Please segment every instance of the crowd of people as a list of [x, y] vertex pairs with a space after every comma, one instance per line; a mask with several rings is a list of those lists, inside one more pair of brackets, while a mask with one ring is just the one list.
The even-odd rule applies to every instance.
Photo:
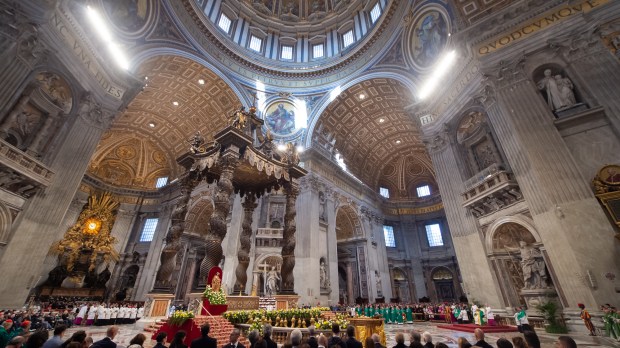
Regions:
[[138, 305], [128, 304], [117, 304], [107, 305], [104, 303], [93, 302], [95, 303], [83, 303], [74, 309], [75, 317], [74, 325], [84, 325], [89, 326], [94, 324], [98, 326], [122, 324], [130, 324], [134, 323], [144, 315], [144, 308]]
[[[347, 310], [351, 316], [383, 317], [385, 324], [398, 324], [411, 323], [415, 321], [443, 321], [447, 323], [457, 323], [461, 324], [472, 323], [482, 326], [486, 325], [495, 326], [495, 316], [492, 309], [489, 305], [480, 306], [476, 304], [470, 305], [463, 303], [442, 303], [438, 304], [424, 303], [416, 304], [382, 304], [360, 305], [353, 307], [349, 307]], [[518, 308], [517, 312], [522, 311]]]

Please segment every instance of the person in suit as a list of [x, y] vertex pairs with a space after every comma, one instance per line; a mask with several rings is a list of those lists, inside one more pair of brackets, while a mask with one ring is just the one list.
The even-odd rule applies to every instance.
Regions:
[[190, 343], [190, 348], [217, 348], [217, 340], [209, 336], [210, 329], [210, 325], [207, 323], [201, 327], [201, 337], [194, 340]]
[[331, 348], [336, 345], [340, 347], [341, 348], [347, 348], [347, 346], [345, 342], [340, 338], [340, 328], [338, 324], [334, 323], [332, 326], [332, 332], [333, 334], [331, 338], [329, 338], [328, 343], [328, 348]]
[[184, 340], [187, 335], [185, 331], [181, 330], [179, 330], [179, 331], [175, 333], [174, 337], [170, 345], [170, 348], [188, 348], [188, 346], [184, 344]]
[[230, 339], [229, 343], [224, 346], [224, 348], [245, 348], [245, 346], [239, 342], [240, 333], [240, 329], [233, 329], [233, 330], [230, 335]]
[[319, 348], [327, 348], [327, 337], [321, 334], [318, 338], [317, 340]]
[[485, 335], [483, 331], [481, 329], [477, 328], [476, 330], [475, 328], [474, 334], [477, 341], [474, 345], [483, 348], [493, 348], [490, 344], [485, 341]]
[[374, 343], [374, 348], [386, 348], [381, 344], [380, 340], [380, 336], [376, 333], [371, 336]]
[[355, 339], [355, 328], [353, 325], [349, 325], [346, 330], [347, 336], [347, 340], [345, 341], [347, 348], [363, 348], [362, 343], [359, 341]]
[[92, 348], [115, 348], [118, 346], [117, 345], [113, 340], [119, 332], [119, 328], [116, 326], [110, 326], [106, 331], [106, 337], [101, 340], [98, 341], [93, 343]]
[[432, 335], [428, 332], [427, 331], [422, 334], [422, 338], [423, 337], [425, 343], [423, 347], [426, 348], [434, 348], [434, 344], [432, 342]]
[[396, 345], [392, 348], [407, 348], [406, 344], [405, 346], [405, 341], [404, 334], [402, 333], [397, 333], [395, 337]]
[[[263, 338], [267, 346], [267, 348], [278, 348], [276, 342], [271, 339], [272, 331], [273, 330], [271, 325], [270, 324], [266, 324], [263, 328]], [[312, 347], [311, 345], [311, 348], [318, 348], [316, 347]], [[314, 329], [313, 325], [311, 327]], [[308, 329], [310, 332], [310, 327]]]
[[[309, 348], [318, 348], [319, 344], [318, 345], [318, 341], [315, 335], [315, 327], [312, 325], [308, 327], [308, 332], [309, 336], [306, 343], [311, 347]], [[276, 347], [267, 347], [270, 348], [278, 348]]]
[[364, 348], [374, 348], [374, 342], [371, 336], [365, 338]]
[[421, 336], [418, 332], [414, 331], [411, 331], [410, 338], [410, 348], [423, 348], [423, 346], [421, 343]]
[[294, 329], [290, 334], [290, 343], [293, 348], [296, 348], [300, 346], [301, 344], [302, 338], [302, 334], [300, 330], [298, 329]]
[[167, 333], [165, 332], [161, 332], [157, 334], [156, 339], [156, 343], [154, 347], [152, 348], [167, 348], [164, 343], [167, 336]]

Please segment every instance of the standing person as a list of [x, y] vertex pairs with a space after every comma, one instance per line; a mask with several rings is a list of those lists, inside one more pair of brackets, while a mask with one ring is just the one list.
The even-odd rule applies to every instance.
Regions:
[[13, 321], [10, 319], [6, 319], [2, 324], [0, 327], [0, 348], [5, 348], [6, 346], [9, 342], [11, 337], [9, 333], [9, 331], [13, 325]]
[[422, 334], [422, 335], [425, 343], [423, 347], [426, 348], [434, 348], [434, 344], [432, 342], [432, 335], [427, 331]]
[[[365, 339], [364, 348], [374, 348], [374, 342], [372, 338], [370, 336]], [[325, 338], [325, 341], [327, 341], [324, 335], [319, 338]]]
[[98, 309], [96, 305], [94, 304], [92, 304], [88, 311], [86, 323], [87, 326], [89, 326], [93, 325]]
[[530, 328], [529, 323], [526, 311], [523, 307], [517, 307], [517, 311], [514, 316], [516, 324], [518, 328], [519, 332], [523, 333], [526, 331], [532, 331], [531, 326]]
[[80, 324], [81, 326], [82, 322], [86, 316], [87, 315], [88, 307], [86, 304], [82, 304], [82, 305], [79, 309], [77, 316], [74, 322], [74, 324], [79, 326]]
[[137, 310], [136, 306], [131, 306], [130, 310], [129, 311], [129, 323], [133, 323], [132, 324], [136, 322], [137, 314]]
[[409, 347], [412, 348], [423, 348], [423, 346], [421, 342], [422, 339], [420, 334], [417, 332], [412, 330], [410, 334], [410, 343]]
[[49, 335], [48, 331], [44, 330], [38, 330], [30, 335], [25, 345], [28, 348], [42, 348], [42, 347], [47, 340], [48, 342]]
[[338, 324], [334, 323], [333, 325], [332, 323], [332, 336], [328, 341], [328, 348], [332, 348], [335, 344], [341, 348], [347, 348], [347, 346], [345, 342], [340, 338], [340, 328]]
[[[307, 344], [312, 348], [318, 348], [318, 343], [317, 339], [315, 335], [315, 327], [312, 325], [308, 327], [308, 334], [309, 336], [307, 340]], [[271, 340], [271, 337], [270, 339], [272, 328], [271, 330], [271, 325], [265, 325], [265, 326], [263, 334], [265, 341], [267, 342], [268, 348], [277, 348], [277, 344]], [[270, 345], [272, 344], [269, 342], [273, 342], [274, 345]], [[269, 330], [267, 330], [267, 327], [269, 327]]]
[[112, 326], [107, 329], [106, 333], [106, 337], [101, 340], [94, 342], [91, 346], [91, 348], [115, 348], [118, 346], [117, 345], [113, 340], [119, 332], [119, 328], [116, 326]]
[[117, 324], [117, 318], [119, 311], [118, 305], [113, 305], [110, 309], [110, 324], [115, 325]]
[[124, 304], [120, 304], [122, 305], [119, 305], [119, 309], [117, 319], [117, 323], [120, 324], [125, 324], [126, 313], [127, 309]]
[[140, 306], [137, 311], [137, 320], [139, 320], [143, 317], [144, 313], [144, 307], [142, 306]]
[[154, 347], [152, 348], [167, 348], [164, 343], [167, 336], [167, 333], [165, 332], [161, 332], [157, 334], [156, 339], [156, 343]]
[[[363, 348], [361, 342], [355, 339], [355, 327], [352, 325], [348, 325], [346, 331], [347, 336], [347, 340], [345, 342], [347, 348]], [[404, 341], [404, 336], [403, 338], [403, 343]], [[398, 347], [401, 348], [405, 348], [403, 347]]]
[[54, 330], [52, 339], [49, 340], [44, 343], [42, 348], [59, 348], [62, 344], [63, 343], [62, 338], [67, 328], [66, 326], [62, 325], [58, 326], [54, 329]]
[[228, 344], [223, 347], [225, 348], [245, 348], [245, 346], [239, 342], [240, 333], [240, 329], [233, 329], [230, 335], [229, 340], [230, 340]]
[[112, 324], [111, 319], [111, 314], [112, 310], [109, 305], [104, 309], [104, 317], [105, 325], [110, 325]]
[[186, 332], [182, 330], [179, 330], [175, 335], [170, 345], [170, 348], [187, 348], [188, 346], [184, 344], [184, 340], [186, 336]]
[[404, 335], [403, 333], [397, 333], [395, 336], [396, 345], [392, 347], [395, 348], [405, 348], [407, 347], [404, 342], [405, 342]]
[[380, 336], [377, 334], [375, 333], [371, 336], [374, 343], [374, 348], [386, 348], [381, 344], [380, 340]]
[[536, 333], [533, 331], [524, 331], [523, 335], [526, 342], [529, 348], [541, 348], [541, 345], [540, 340]]
[[590, 332], [589, 336], [596, 336], [595, 329], [595, 328], [591, 320], [591, 316], [587, 310], [585, 309], [585, 305], [580, 303], [579, 302], [578, 306], [581, 310], [581, 312], [580, 316], [589, 332]]
[[[208, 323], [201, 326], [201, 337], [194, 340], [190, 343], [190, 348], [217, 348], [217, 341], [215, 338], [209, 337], [210, 326]], [[173, 348], [171, 342], [170, 348]], [[176, 348], [181, 348], [180, 346]]]
[[131, 344], [127, 347], [130, 348], [143, 348], [143, 345], [146, 340], [146, 336], [144, 334], [140, 333], [138, 333], [129, 343]]
[[107, 325], [107, 324], [105, 320], [105, 306], [102, 304], [97, 307], [97, 316], [95, 325], [98, 326], [102, 326]]
[[[271, 339], [272, 331], [273, 330], [271, 325], [270, 324], [266, 324], [263, 328], [263, 337], [265, 342], [267, 346], [267, 348], [278, 348], [276, 342]], [[315, 330], [314, 326], [309, 326], [311, 327], [308, 327], [309, 334], [310, 336], [308, 340], [308, 344], [313, 348], [318, 348], [318, 342], [315, 336], [314, 335], [314, 330]], [[317, 345], [313, 346], [310, 342], [313, 342]]]
[[474, 335], [477, 341], [474, 345], [483, 348], [493, 348], [490, 344], [485, 341], [485, 335], [482, 329], [476, 328], [474, 332]]
[[496, 326], [494, 314], [490, 306], [487, 304], [485, 307], [487, 322], [489, 326]]

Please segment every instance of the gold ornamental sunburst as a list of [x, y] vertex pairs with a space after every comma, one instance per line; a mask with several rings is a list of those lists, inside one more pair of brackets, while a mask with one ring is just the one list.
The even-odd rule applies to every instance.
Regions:
[[119, 255], [113, 247], [117, 243], [117, 239], [111, 235], [111, 231], [114, 224], [119, 204], [108, 191], [100, 194], [91, 194], [88, 199], [88, 203], [83, 209], [75, 224], [67, 230], [62, 240], [55, 242], [51, 247], [51, 252], [58, 255], [67, 254], [67, 270], [71, 273], [81, 253], [90, 252], [89, 263], [89, 271], [93, 271], [96, 266], [96, 261], [98, 256], [102, 256], [105, 263], [111, 260], [118, 261]]

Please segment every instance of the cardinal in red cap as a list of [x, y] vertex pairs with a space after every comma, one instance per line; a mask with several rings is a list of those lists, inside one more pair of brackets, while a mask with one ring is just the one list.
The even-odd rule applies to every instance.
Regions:
[[10, 335], [8, 331], [12, 326], [14, 322], [10, 319], [8, 319], [4, 321], [0, 327], [0, 347], [5, 347], [8, 343], [10, 339]]

